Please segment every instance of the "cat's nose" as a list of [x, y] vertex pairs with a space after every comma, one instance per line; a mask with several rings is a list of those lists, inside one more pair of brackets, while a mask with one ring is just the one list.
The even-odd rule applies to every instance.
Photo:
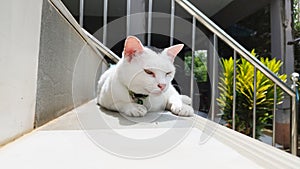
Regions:
[[162, 92], [165, 88], [166, 86], [166, 84], [163, 84], [159, 83], [158, 86]]

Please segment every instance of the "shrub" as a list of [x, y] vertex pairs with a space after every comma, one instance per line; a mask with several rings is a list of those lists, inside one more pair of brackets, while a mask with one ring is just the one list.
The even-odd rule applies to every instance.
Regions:
[[[206, 51], [198, 50], [199, 51], [195, 51], [194, 62], [194, 77], [197, 82], [207, 82], [207, 65], [206, 67], [207, 61], [207, 55]], [[190, 74], [191, 65], [192, 61], [192, 54], [190, 53], [185, 56], [185, 70], [186, 74]]]
[[[236, 73], [237, 71], [236, 80], [236, 118], [235, 127], [237, 131], [245, 134], [252, 137], [253, 112], [254, 92], [254, 69], [253, 65], [244, 59], [241, 58], [237, 60], [236, 66], [237, 64]], [[256, 138], [258, 138], [261, 134], [262, 129], [267, 127], [271, 125], [269, 122], [272, 117], [272, 113], [274, 100], [274, 83], [259, 71], [257, 71], [256, 96]], [[223, 118], [227, 123], [227, 127], [232, 127], [233, 84], [234, 65], [234, 61], [231, 56], [229, 59], [222, 59], [221, 61], [223, 69], [223, 72], [220, 78], [219, 86], [220, 92], [220, 96], [217, 100], [220, 107], [220, 109], [223, 114]], [[286, 74], [279, 74], [279, 71], [282, 65], [282, 62], [276, 59], [260, 58], [260, 61], [268, 68], [278, 76], [282, 81], [286, 81]], [[277, 105], [282, 103], [283, 97], [284, 92], [277, 87]], [[254, 50], [250, 53], [254, 56], [256, 55]]]

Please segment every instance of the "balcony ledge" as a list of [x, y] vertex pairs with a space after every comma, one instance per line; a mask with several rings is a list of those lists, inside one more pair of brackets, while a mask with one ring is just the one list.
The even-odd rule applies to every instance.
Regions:
[[[148, 114], [145, 118], [127, 119], [117, 113], [99, 109], [94, 100], [87, 103], [51, 122], [41, 127], [0, 149], [0, 166], [7, 168], [74, 168], [127, 168], [171, 168], [175, 169], [180, 168], [231, 168], [298, 168], [300, 165], [300, 159], [287, 153], [256, 140], [231, 130], [218, 124], [198, 116], [190, 118], [184, 118], [175, 116], [168, 112], [161, 113], [158, 117], [156, 113]], [[102, 139], [111, 138], [110, 132], [113, 131], [128, 138], [145, 140], [160, 136], [170, 130], [179, 133], [184, 130], [186, 134], [176, 145], [159, 155], [149, 157], [138, 160], [134, 160], [114, 155], [97, 144], [97, 140], [92, 137], [89, 132], [94, 132], [103, 134]], [[152, 147], [138, 149], [133, 146], [130, 150], [134, 153], [141, 151], [151, 151]], [[112, 139], [111, 144], [120, 146], [126, 143]], [[131, 120], [145, 120], [137, 123]]]

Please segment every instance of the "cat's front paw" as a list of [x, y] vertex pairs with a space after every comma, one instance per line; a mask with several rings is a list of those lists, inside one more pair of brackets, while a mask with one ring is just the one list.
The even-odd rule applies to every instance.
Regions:
[[171, 107], [171, 112], [177, 115], [182, 116], [192, 116], [194, 115], [194, 111], [192, 107], [186, 104], [181, 104], [183, 105], [179, 106], [173, 104]]
[[147, 111], [146, 107], [142, 105], [133, 103], [134, 104], [131, 104], [125, 107], [124, 111], [122, 112], [128, 116], [137, 117], [141, 117], [146, 115]]
[[181, 99], [184, 104], [191, 105], [192, 103], [192, 99], [189, 97], [185, 95], [181, 95]]

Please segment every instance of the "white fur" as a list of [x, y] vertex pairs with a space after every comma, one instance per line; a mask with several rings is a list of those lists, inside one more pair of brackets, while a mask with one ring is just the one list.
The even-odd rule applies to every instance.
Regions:
[[[97, 103], [103, 107], [111, 110], [126, 114], [128, 116], [144, 116], [147, 112], [154, 111], [162, 111], [166, 109], [171, 111], [172, 113], [183, 116], [191, 116], [195, 113], [193, 109], [190, 105], [191, 101], [189, 97], [180, 95], [175, 89], [171, 83], [175, 73], [175, 68], [173, 64], [173, 60], [167, 54], [167, 49], [158, 54], [150, 49], [144, 47], [142, 52], [131, 57], [130, 61], [123, 55], [122, 59], [113, 67], [107, 70], [101, 77], [98, 83], [97, 99]], [[150, 95], [144, 100], [143, 105], [135, 103], [129, 94], [129, 90], [139, 94]], [[145, 69], [150, 70], [155, 73], [155, 77], [148, 74], [143, 70]], [[158, 85], [159, 84], [166, 84], [166, 87], [162, 92]], [[167, 72], [171, 72], [170, 74], [166, 75]]]

